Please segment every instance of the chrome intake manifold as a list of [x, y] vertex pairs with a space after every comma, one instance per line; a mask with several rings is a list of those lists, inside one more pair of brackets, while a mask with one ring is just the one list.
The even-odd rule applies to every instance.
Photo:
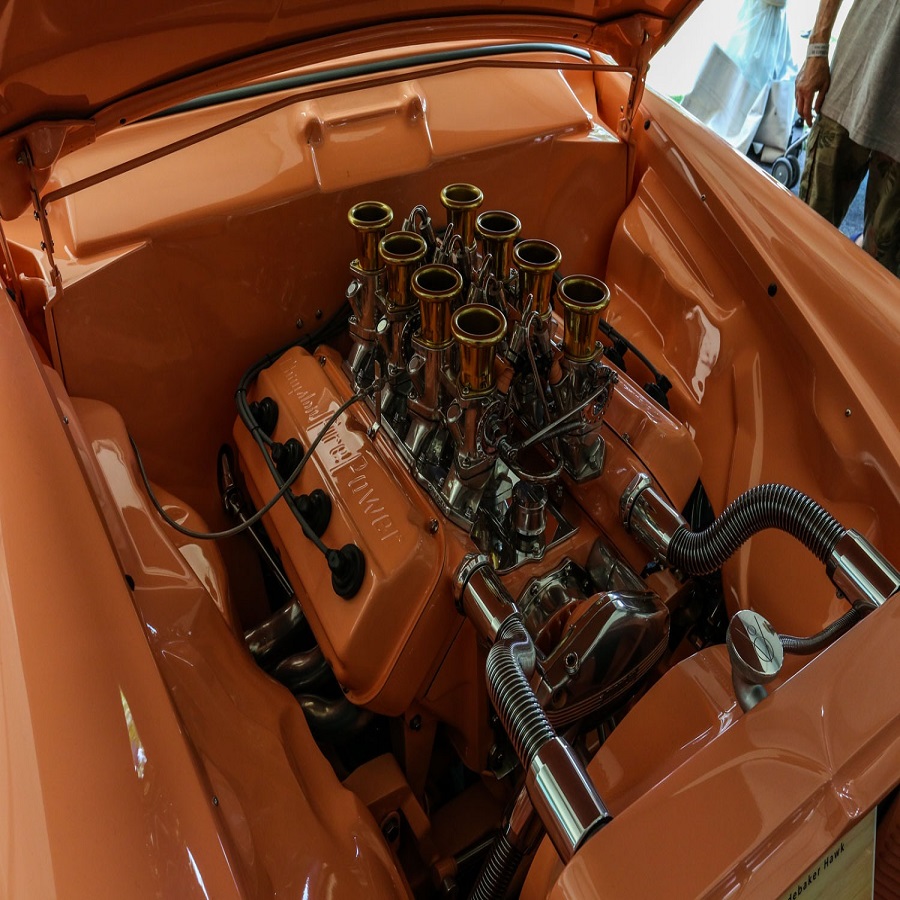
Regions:
[[[468, 532], [501, 572], [544, 555], [548, 542], [562, 540], [573, 531], [554, 500], [562, 471], [579, 482], [602, 474], [606, 447], [600, 433], [603, 415], [618, 376], [602, 362], [603, 348], [598, 339], [598, 322], [609, 302], [609, 290], [601, 280], [589, 275], [557, 276], [562, 253], [547, 240], [519, 240], [521, 225], [516, 215], [500, 210], [479, 212], [483, 193], [471, 184], [450, 184], [440, 193], [448, 225], [437, 235], [426, 207], [417, 205], [396, 232], [387, 233], [394, 214], [383, 202], [365, 201], [352, 207], [347, 215], [357, 237], [357, 256], [352, 263], [349, 289], [351, 347], [343, 365], [355, 389], [370, 389], [375, 419], [371, 434], [384, 430], [417, 479], [447, 517]], [[553, 312], [554, 300], [562, 325], [561, 341]]]

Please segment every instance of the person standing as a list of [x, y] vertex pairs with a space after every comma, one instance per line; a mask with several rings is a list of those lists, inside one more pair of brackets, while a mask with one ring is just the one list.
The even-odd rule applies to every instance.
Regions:
[[[796, 79], [795, 93], [798, 115], [812, 127], [808, 138], [806, 163], [800, 187], [800, 198], [838, 227], [857, 192], [867, 171], [869, 176], [865, 199], [863, 248], [896, 275], [900, 276], [900, 2], [896, 0], [856, 0], [848, 15], [835, 49], [833, 64], [828, 65], [831, 34], [842, 0], [820, 0], [814, 28], [809, 39], [807, 57]], [[812, 125], [813, 110], [819, 115]]]

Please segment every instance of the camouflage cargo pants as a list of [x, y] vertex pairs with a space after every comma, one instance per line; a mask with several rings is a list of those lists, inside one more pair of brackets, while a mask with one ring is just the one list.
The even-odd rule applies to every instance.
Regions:
[[882, 153], [870, 151], [851, 140], [846, 129], [834, 120], [819, 115], [808, 136], [806, 163], [799, 191], [799, 197], [836, 226], [840, 225], [868, 170], [869, 178], [865, 198], [863, 248], [900, 278], [900, 163]]

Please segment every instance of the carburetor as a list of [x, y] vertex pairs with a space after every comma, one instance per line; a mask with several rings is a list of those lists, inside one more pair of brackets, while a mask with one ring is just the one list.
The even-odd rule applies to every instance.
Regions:
[[[573, 531], [558, 507], [561, 471], [580, 482], [602, 473], [605, 447], [599, 426], [618, 376], [601, 361], [603, 347], [597, 342], [598, 321], [610, 300], [606, 284], [591, 275], [557, 276], [562, 254], [545, 240], [519, 240], [521, 225], [516, 215], [500, 210], [479, 212], [484, 194], [472, 184], [447, 185], [440, 194], [448, 225], [437, 235], [426, 207], [416, 206], [395, 233], [386, 233], [394, 214], [383, 202], [367, 201], [352, 206], [347, 217], [357, 236], [357, 257], [351, 264], [352, 279], [347, 291], [352, 345], [343, 365], [354, 387], [369, 390], [376, 420], [372, 430], [384, 429], [418, 481], [449, 520], [466, 530], [499, 572], [508, 571], [527, 559], [541, 558], [547, 549]], [[561, 343], [552, 311], [553, 293], [563, 324]]]

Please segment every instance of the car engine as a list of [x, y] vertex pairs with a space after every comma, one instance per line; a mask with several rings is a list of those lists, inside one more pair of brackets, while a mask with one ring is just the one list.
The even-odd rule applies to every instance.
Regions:
[[[332, 344], [287, 347], [252, 366], [240, 384], [234, 434], [239, 464], [225, 451], [219, 461], [225, 505], [246, 522], [250, 508], [237, 483], [238, 466], [255, 508], [270, 510], [270, 535], [254, 534], [286, 602], [272, 617], [246, 634], [257, 661], [295, 692], [318, 739], [342, 744], [370, 729], [378, 716], [403, 718], [400, 758], [424, 754], [425, 762], [406, 767], [412, 793], [423, 799], [425, 778], [439, 754], [435, 734], [446, 734], [464, 768], [502, 780], [522, 766], [523, 782], [509, 793], [504, 821], [476, 880], [474, 897], [500, 896], [544, 829], [564, 862], [610, 817], [581, 760], [649, 684], [663, 657], [685, 639], [698, 646], [723, 639], [726, 623], [714, 571], [753, 531], [775, 524], [806, 542], [855, 604], [834, 634], [897, 590], [897, 574], [867, 543], [797, 491], [769, 485], [748, 494], [715, 522], [705, 513], [698, 464], [683, 426], [666, 412], [666, 379], [659, 375], [643, 388], [622, 371], [620, 355], [628, 342], [604, 321], [610, 290], [593, 275], [561, 275], [561, 253], [551, 242], [524, 237], [512, 212], [486, 209], [478, 186], [457, 182], [442, 189], [440, 221], [420, 204], [394, 229], [394, 212], [381, 201], [357, 202], [347, 215], [357, 241], [344, 308], [322, 333]], [[759, 617], [733, 624], [728, 636], [738, 699], [750, 708], [779, 667], [761, 668], [759, 646], [782, 648], [770, 625]], [[417, 844], [436, 884], [453, 885], [456, 863], [430, 858], [421, 833]], [[679, 478], [660, 483], [654, 462]], [[708, 540], [686, 526], [688, 519], [707, 530]], [[297, 633], [308, 625], [309, 639], [298, 650]], [[664, 438], [641, 443], [642, 430]]]

